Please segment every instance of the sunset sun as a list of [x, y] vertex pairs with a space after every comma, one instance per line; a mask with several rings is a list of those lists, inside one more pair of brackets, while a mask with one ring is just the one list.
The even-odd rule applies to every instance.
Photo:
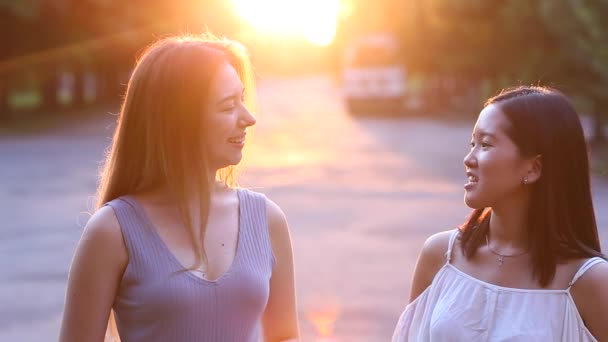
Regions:
[[327, 45], [331, 43], [335, 35], [340, 6], [340, 0], [260, 0], [256, 1], [246, 0], [232, 0], [238, 15], [255, 29], [263, 33], [279, 36], [301, 37], [317, 45]]

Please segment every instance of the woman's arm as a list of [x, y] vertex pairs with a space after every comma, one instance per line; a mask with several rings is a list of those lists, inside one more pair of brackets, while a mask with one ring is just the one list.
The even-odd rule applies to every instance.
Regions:
[[436, 274], [446, 262], [446, 254], [448, 247], [450, 237], [453, 231], [445, 231], [433, 235], [426, 240], [419, 255], [416, 265], [412, 282], [410, 293], [410, 302], [414, 301], [432, 282]]
[[267, 200], [267, 208], [268, 224], [272, 247], [276, 260], [276, 264], [273, 270], [272, 277], [270, 283], [270, 295], [267, 306], [262, 319], [265, 341], [271, 342], [286, 341], [297, 341], [299, 338], [299, 331], [296, 304], [294, 272], [292, 246], [287, 221], [281, 209], [271, 200]]
[[125, 268], [128, 262], [128, 257], [119, 224], [113, 210], [106, 206], [97, 211], [87, 223], [76, 250], [69, 273], [65, 305], [59, 342], [94, 341], [103, 342], [112, 305]]
[[586, 326], [593, 336], [599, 341], [608, 341], [608, 263], [601, 263], [595, 265], [589, 269], [576, 281], [571, 290], [574, 299], [578, 310]]

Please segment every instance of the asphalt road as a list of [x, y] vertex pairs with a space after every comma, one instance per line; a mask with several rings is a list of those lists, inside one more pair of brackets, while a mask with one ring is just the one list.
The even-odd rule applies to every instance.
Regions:
[[[423, 241], [432, 233], [453, 228], [463, 221], [468, 212], [462, 201], [464, 177], [462, 162], [474, 120], [448, 122], [429, 117], [371, 118], [352, 118], [344, 111], [339, 91], [327, 77], [301, 79], [269, 79], [259, 83], [260, 109], [257, 126], [241, 171], [241, 185], [265, 193], [282, 207], [290, 224], [295, 253], [298, 300], [303, 341], [387, 341], [406, 301], [415, 260]], [[98, 169], [112, 132], [114, 117], [101, 113], [35, 135], [0, 137], [0, 270], [0, 341], [52, 341], [57, 340], [69, 264], [76, 244], [93, 205]], [[608, 249], [608, 179], [593, 178], [593, 192], [603, 246]]]

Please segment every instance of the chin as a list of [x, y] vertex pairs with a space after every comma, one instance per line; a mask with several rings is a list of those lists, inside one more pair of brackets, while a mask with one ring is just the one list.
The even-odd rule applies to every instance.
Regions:
[[237, 158], [233, 158], [229, 160], [226, 161], [226, 166], [224, 167], [234, 166], [238, 165], [241, 162], [242, 158], [243, 157], [239, 157]]
[[218, 166], [217, 167], [218, 169], [225, 168], [230, 166], [234, 166], [240, 163], [242, 159], [242, 155], [233, 155], [231, 156], [224, 156], [220, 158], [217, 158], [215, 162], [211, 164]]
[[487, 206], [483, 204], [483, 201], [470, 195], [471, 194], [465, 194], [464, 198], [464, 202], [469, 208], [474, 209], [479, 209], [486, 208]]

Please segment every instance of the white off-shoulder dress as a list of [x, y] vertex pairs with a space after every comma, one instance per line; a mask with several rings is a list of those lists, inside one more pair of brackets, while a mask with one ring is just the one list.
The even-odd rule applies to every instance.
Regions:
[[597, 341], [585, 326], [571, 295], [570, 288], [588, 269], [595, 265], [606, 261], [601, 258], [591, 258], [580, 267], [565, 290], [522, 289], [503, 287], [484, 282], [461, 271], [450, 263], [453, 245], [459, 230], [455, 230], [450, 239], [446, 257], [446, 264], [438, 271], [429, 287], [411, 303], [406, 308], [400, 317], [392, 338], [392, 342], [413, 341], [419, 342], [476, 341], [510, 342], [515, 341], [549, 341], [578, 342]]

